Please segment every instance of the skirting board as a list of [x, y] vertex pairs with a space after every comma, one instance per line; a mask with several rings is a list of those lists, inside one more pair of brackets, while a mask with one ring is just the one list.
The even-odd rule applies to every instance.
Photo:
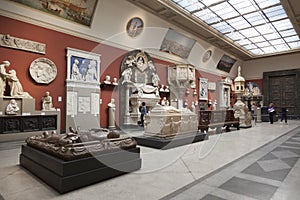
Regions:
[[53, 156], [23, 144], [20, 159], [20, 163], [21, 165], [60, 193], [64, 193], [95, 183], [121, 175], [127, 173], [135, 171], [141, 168], [140, 150], [138, 147], [128, 151], [122, 150], [104, 154], [102, 155], [97, 155], [86, 158], [79, 159], [71, 161], [64, 161]]

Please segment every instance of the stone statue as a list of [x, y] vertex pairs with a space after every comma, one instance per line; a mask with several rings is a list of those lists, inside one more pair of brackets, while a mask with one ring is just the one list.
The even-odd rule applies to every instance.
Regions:
[[110, 103], [108, 104], [109, 114], [109, 123], [108, 128], [112, 129], [116, 128], [115, 123], [115, 106], [116, 108], [115, 103], [115, 99], [112, 98]]
[[9, 115], [16, 115], [19, 110], [19, 108], [15, 99], [11, 99], [9, 104], [7, 105], [6, 110], [6, 114]]
[[23, 91], [23, 88], [16, 74], [16, 71], [14, 70], [10, 70], [8, 76], [7, 75], [8, 83], [9, 87], [10, 85], [10, 95], [13, 97], [19, 97], [32, 98], [28, 93]]
[[159, 74], [153, 73], [152, 74], [152, 82], [153, 86], [157, 86], [156, 87], [158, 86], [158, 83], [160, 79], [158, 75]]
[[123, 79], [122, 85], [123, 84], [127, 82], [131, 83], [129, 82], [131, 82], [132, 70], [131, 68], [129, 68], [125, 69], [122, 73]]
[[4, 96], [4, 94], [6, 86], [6, 79], [8, 75], [6, 72], [6, 68], [10, 66], [10, 62], [8, 61], [3, 61], [1, 65], [0, 63], [0, 97], [3, 96]]
[[113, 85], [118, 85], [118, 82], [116, 77], [114, 78], [113, 79]]
[[51, 98], [50, 93], [48, 90], [45, 94], [45, 95], [42, 99], [42, 111], [50, 111], [57, 110], [53, 107], [52, 100], [52, 96]]

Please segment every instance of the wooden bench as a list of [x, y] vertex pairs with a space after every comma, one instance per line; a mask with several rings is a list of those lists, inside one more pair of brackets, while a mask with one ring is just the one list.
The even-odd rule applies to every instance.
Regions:
[[215, 132], [220, 133], [222, 129], [222, 127], [226, 127], [226, 132], [230, 131], [230, 127], [236, 127], [238, 131], [239, 129], [239, 118], [235, 118], [234, 115], [234, 111], [232, 110], [200, 110], [199, 113], [198, 120], [199, 118], [198, 130], [201, 130], [201, 132], [208, 131], [209, 128], [217, 128]]

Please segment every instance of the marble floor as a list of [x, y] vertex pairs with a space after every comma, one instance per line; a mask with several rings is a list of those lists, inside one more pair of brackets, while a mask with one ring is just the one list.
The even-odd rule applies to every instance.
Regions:
[[[126, 199], [135, 200], [145, 200], [190, 199], [217, 200], [228, 199], [232, 200], [239, 199], [252, 199], [263, 200], [267, 199], [278, 200], [286, 200], [300, 199], [300, 192], [299, 188], [300, 182], [300, 120], [290, 120], [287, 125], [277, 122], [273, 124], [265, 123], [259, 123], [251, 128], [219, 134], [211, 134], [208, 140], [174, 148], [166, 150], [161, 150], [140, 146], [141, 150], [142, 166], [140, 170], [75, 190], [64, 194], [60, 194], [19, 165], [20, 147], [23, 141], [0, 143], [0, 199], [11, 200], [38, 200], [42, 199], [69, 200], [81, 200], [85, 199], [94, 200]], [[128, 130], [128, 134], [135, 136], [141, 135], [143, 131]]]

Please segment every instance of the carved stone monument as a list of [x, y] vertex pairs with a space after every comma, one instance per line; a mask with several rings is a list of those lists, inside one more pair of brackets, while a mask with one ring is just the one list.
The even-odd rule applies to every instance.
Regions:
[[251, 123], [251, 112], [249, 112], [248, 108], [242, 100], [242, 97], [245, 92], [245, 81], [244, 77], [241, 76], [241, 68], [239, 65], [238, 70], [238, 75], [234, 80], [234, 91], [237, 97], [237, 101], [234, 105], [234, 108], [233, 108], [235, 112], [234, 115], [235, 118], [239, 118], [240, 126], [242, 128], [248, 128], [252, 126]]

